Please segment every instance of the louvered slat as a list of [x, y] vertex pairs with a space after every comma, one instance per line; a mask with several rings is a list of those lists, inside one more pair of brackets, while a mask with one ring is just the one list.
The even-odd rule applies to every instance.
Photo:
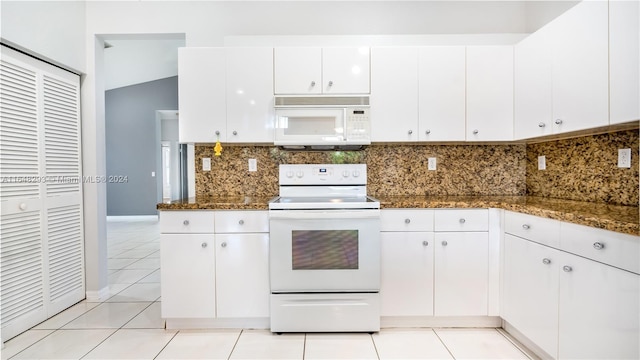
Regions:
[[26, 178], [36, 181], [39, 174], [38, 147], [39, 139], [38, 134], [36, 72], [2, 60], [0, 64], [0, 173], [2, 177], [0, 184], [0, 201], [16, 198], [38, 197], [40, 184], [38, 181], [26, 182]]
[[48, 177], [46, 189], [47, 196], [52, 196], [80, 191], [80, 158], [78, 96], [78, 88], [62, 81], [45, 75], [44, 80], [44, 104], [46, 171]]
[[2, 317], [3, 325], [9, 324], [16, 319], [43, 308], [44, 304], [43, 285], [43, 279], [42, 238], [40, 232], [41, 223], [39, 211], [33, 211], [16, 214], [2, 215], [1, 220], [2, 227], [0, 231], [2, 233], [1, 250]]
[[83, 242], [81, 222], [81, 213], [80, 204], [48, 209], [48, 218], [47, 222], [48, 228], [49, 268], [50, 294], [50, 298], [52, 302], [65, 295], [83, 288], [83, 252], [82, 250]]

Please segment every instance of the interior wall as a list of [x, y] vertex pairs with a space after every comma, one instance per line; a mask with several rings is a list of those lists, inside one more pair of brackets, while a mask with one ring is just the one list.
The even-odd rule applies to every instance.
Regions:
[[157, 178], [152, 176], [152, 172], [161, 177], [161, 173], [156, 167], [156, 159], [159, 149], [156, 139], [156, 109], [178, 109], [178, 87], [177, 76], [111, 90], [105, 92], [106, 140], [107, 197], [107, 216], [140, 215], [155, 215], [157, 200]]

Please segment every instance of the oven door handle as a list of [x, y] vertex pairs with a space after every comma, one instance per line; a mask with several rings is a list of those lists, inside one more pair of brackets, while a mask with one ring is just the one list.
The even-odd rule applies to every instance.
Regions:
[[275, 210], [269, 211], [269, 219], [288, 219], [295, 220], [302, 219], [306, 220], [341, 219], [373, 219], [380, 218], [380, 210], [376, 209], [369, 209], [365, 210], [293, 210], [295, 211], [287, 210]]

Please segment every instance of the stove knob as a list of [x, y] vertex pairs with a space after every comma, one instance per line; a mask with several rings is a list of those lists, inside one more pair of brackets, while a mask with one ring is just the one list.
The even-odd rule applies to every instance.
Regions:
[[301, 171], [298, 171], [296, 174], [296, 175], [298, 178], [302, 178], [304, 175], [305, 174]]
[[287, 177], [289, 178], [293, 178], [294, 174], [294, 172], [292, 171], [288, 171], [286, 174]]
[[350, 174], [349, 171], [345, 170], [345, 172], [344, 170], [342, 174], [345, 178], [349, 177]]
[[360, 176], [360, 172], [358, 170], [354, 170], [356, 171], [353, 171], [353, 177], [358, 177]]

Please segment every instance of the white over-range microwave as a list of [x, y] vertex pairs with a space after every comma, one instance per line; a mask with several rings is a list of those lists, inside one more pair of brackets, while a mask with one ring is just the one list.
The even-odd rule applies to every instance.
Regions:
[[284, 149], [293, 150], [358, 150], [362, 149], [371, 143], [370, 136], [371, 129], [369, 112], [370, 108], [368, 96], [277, 96], [275, 100], [275, 133], [274, 144]]

